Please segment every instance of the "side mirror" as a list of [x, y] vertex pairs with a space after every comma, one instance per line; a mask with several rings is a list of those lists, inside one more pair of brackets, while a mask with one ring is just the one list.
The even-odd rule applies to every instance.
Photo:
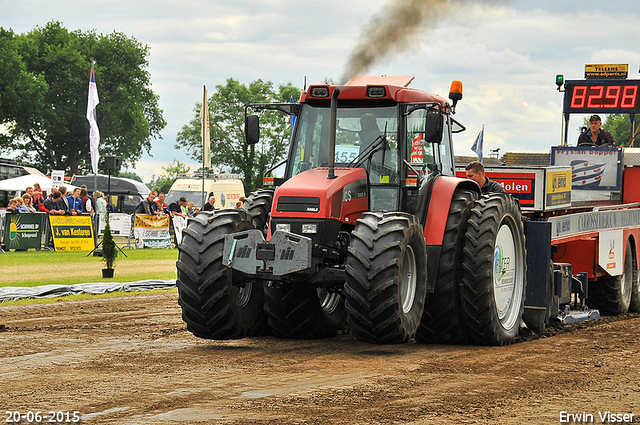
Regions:
[[442, 134], [443, 122], [441, 113], [427, 113], [425, 120], [425, 133], [424, 137], [426, 142], [435, 143], [441, 143], [442, 139]]
[[258, 115], [250, 115], [245, 117], [245, 136], [247, 144], [256, 144], [259, 140], [259, 132], [260, 134], [259, 125], [259, 119]]

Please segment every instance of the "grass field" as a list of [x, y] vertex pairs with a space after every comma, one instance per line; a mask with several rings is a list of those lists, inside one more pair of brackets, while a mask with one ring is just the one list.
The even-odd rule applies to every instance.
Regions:
[[124, 249], [125, 256], [119, 252], [115, 265], [114, 279], [103, 279], [101, 270], [105, 267], [102, 257], [87, 256], [88, 252], [54, 252], [46, 251], [12, 252], [0, 253], [0, 287], [9, 286], [36, 286], [50, 284], [70, 284], [97, 282], [131, 282], [149, 279], [167, 280], [176, 278], [176, 263], [178, 256], [178, 249]]

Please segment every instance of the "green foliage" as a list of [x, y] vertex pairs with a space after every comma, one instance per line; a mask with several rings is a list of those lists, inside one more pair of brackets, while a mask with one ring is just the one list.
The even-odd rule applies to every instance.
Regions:
[[637, 140], [638, 123], [635, 124], [634, 138], [635, 142], [631, 140], [631, 125], [630, 116], [627, 114], [612, 114], [607, 117], [603, 127], [612, 132], [617, 142], [618, 146], [625, 146], [627, 147], [636, 145], [637, 147], [640, 143]]
[[179, 161], [174, 159], [174, 161], [166, 167], [162, 167], [163, 173], [157, 177], [153, 174], [150, 185], [151, 189], [156, 191], [159, 193], [167, 193], [177, 178], [188, 176], [190, 172], [190, 167]]
[[108, 269], [113, 268], [116, 258], [117, 254], [117, 249], [116, 244], [111, 233], [109, 221], [109, 214], [107, 211], [106, 216], [106, 221], [102, 243], [102, 252], [103, 256], [102, 258], [105, 262]]
[[167, 125], [158, 106], [158, 97], [150, 88], [150, 75], [147, 71], [149, 48], [135, 40], [117, 32], [107, 35], [98, 35], [93, 31], [83, 33], [79, 31], [70, 32], [58, 22], [50, 22], [44, 27], [39, 27], [28, 33], [17, 35], [0, 27], [0, 73], [3, 77], [0, 87], [0, 124], [8, 125], [9, 135], [0, 138], [0, 151], [20, 152], [23, 158], [47, 174], [53, 169], [65, 170], [67, 174], [83, 174], [91, 171], [89, 147], [89, 125], [86, 119], [87, 98], [91, 60], [96, 60], [95, 73], [100, 101], [96, 115], [101, 137], [100, 146], [101, 155], [119, 155], [129, 164], [134, 164], [144, 151], [150, 152], [152, 139], [160, 137], [160, 131]]
[[[280, 112], [267, 111], [260, 114], [261, 126], [260, 142], [255, 145], [246, 145], [244, 135], [244, 106], [249, 103], [291, 102], [292, 97], [296, 102], [300, 95], [300, 90], [289, 83], [278, 87], [277, 91], [273, 88], [273, 83], [260, 80], [253, 81], [248, 86], [229, 77], [225, 85], [217, 85], [209, 99], [211, 154], [211, 165], [227, 171], [244, 175], [245, 191], [250, 192], [262, 185], [262, 177], [266, 171], [285, 157], [291, 134], [291, 121], [289, 116]], [[202, 162], [201, 121], [199, 117], [201, 103], [196, 103], [194, 110], [194, 119], [178, 133], [176, 149], [186, 149], [190, 156], [198, 162]]]

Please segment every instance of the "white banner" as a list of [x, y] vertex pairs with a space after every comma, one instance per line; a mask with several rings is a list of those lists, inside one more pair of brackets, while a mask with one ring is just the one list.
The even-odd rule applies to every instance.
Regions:
[[147, 215], [135, 214], [134, 231], [134, 235], [136, 243], [136, 248], [172, 248], [172, 243], [170, 238], [169, 225], [169, 215], [164, 215], [158, 218], [154, 215]]
[[[109, 216], [111, 232], [113, 236], [128, 236], [130, 233], [132, 223], [130, 214], [118, 213], [111, 213]], [[106, 214], [97, 214], [99, 222], [98, 236], [104, 235], [104, 230], [106, 223]]]

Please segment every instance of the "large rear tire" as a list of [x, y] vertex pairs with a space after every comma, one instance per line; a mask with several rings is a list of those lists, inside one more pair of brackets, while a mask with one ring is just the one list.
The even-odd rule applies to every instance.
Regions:
[[274, 335], [283, 338], [308, 339], [329, 337], [335, 335], [345, 322], [345, 314], [344, 297], [338, 293], [312, 287], [306, 287], [291, 283], [283, 283], [280, 287], [265, 286], [265, 297], [264, 308], [268, 318], [268, 323]]
[[491, 194], [482, 197], [476, 201], [467, 224], [462, 264], [462, 305], [470, 338], [473, 342], [483, 345], [504, 345], [512, 343], [517, 338], [523, 312], [526, 289], [526, 255], [524, 233], [520, 210], [517, 203], [510, 195], [498, 194]]
[[636, 313], [640, 312], [640, 274], [637, 269], [637, 254], [635, 250], [633, 250], [633, 279], [631, 299], [629, 310], [630, 313]]
[[624, 265], [623, 275], [615, 276], [600, 277], [595, 282], [590, 282], [589, 291], [587, 302], [588, 307], [599, 310], [602, 315], [617, 315], [624, 314], [628, 312], [632, 303], [632, 296], [634, 284], [637, 285], [638, 276], [634, 266], [635, 259], [630, 240], [627, 240]]
[[222, 257], [225, 235], [254, 228], [250, 217], [246, 211], [237, 210], [220, 210], [213, 213], [205, 212], [199, 213], [189, 220], [188, 225], [183, 231], [183, 239], [179, 247], [177, 283], [179, 298], [179, 304], [182, 308], [182, 318], [186, 322], [188, 330], [198, 337], [208, 339], [236, 339], [251, 335], [261, 334], [266, 328], [266, 319], [263, 312], [263, 288], [259, 282], [233, 282], [234, 274], [231, 269], [222, 265]]
[[453, 196], [448, 215], [438, 267], [437, 276], [433, 293], [427, 293], [424, 311], [416, 336], [416, 341], [430, 343], [453, 344], [465, 344], [467, 340], [467, 334], [464, 316], [462, 311], [459, 281], [461, 259], [467, 220], [474, 202], [478, 197], [477, 192], [467, 191], [456, 191]]
[[426, 249], [422, 226], [418, 222], [415, 216], [403, 213], [370, 212], [364, 214], [357, 221], [352, 235], [346, 263], [347, 280], [345, 286], [347, 321], [355, 338], [362, 341], [383, 344], [404, 343], [414, 338], [423, 312], [426, 293]]

